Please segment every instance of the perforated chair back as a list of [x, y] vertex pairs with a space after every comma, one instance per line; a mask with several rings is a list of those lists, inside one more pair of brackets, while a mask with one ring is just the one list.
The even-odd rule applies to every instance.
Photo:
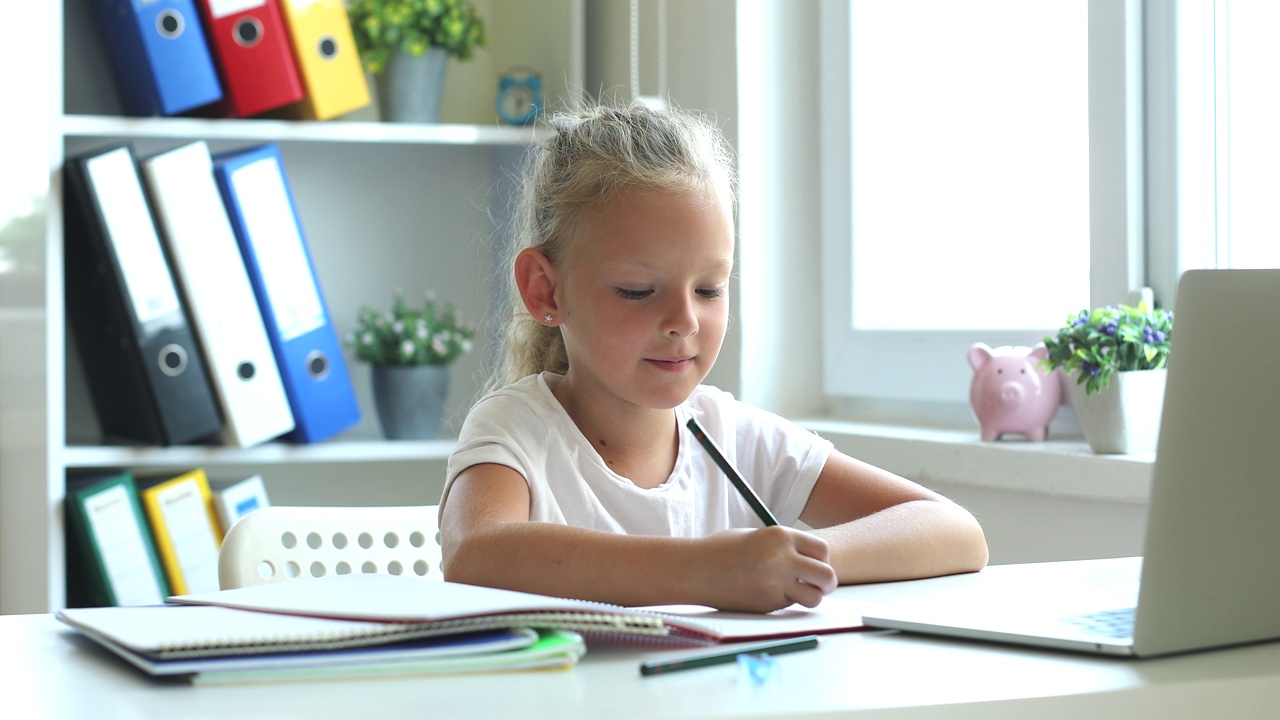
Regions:
[[363, 507], [304, 507], [270, 506], [253, 511], [239, 520], [225, 536], [219, 555], [220, 588], [229, 589], [339, 574], [370, 573], [417, 576], [426, 579], [443, 580], [436, 507], [430, 506]]

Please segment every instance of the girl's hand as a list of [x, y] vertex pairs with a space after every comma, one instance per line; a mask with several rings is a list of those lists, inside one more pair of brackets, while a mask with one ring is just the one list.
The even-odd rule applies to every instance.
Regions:
[[813, 535], [793, 528], [774, 526], [755, 530], [728, 530], [707, 537], [699, 544], [700, 558], [693, 565], [708, 605], [724, 610], [768, 612], [797, 603], [807, 607], [817, 606], [823, 597], [837, 587], [836, 573], [828, 563], [828, 547], [826, 541]]

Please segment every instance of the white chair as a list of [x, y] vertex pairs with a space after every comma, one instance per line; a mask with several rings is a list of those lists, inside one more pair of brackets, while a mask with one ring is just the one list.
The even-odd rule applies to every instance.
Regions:
[[304, 507], [268, 506], [251, 512], [236, 522], [224, 539], [219, 555], [220, 588], [227, 589], [350, 573], [377, 573], [414, 576], [435, 580], [443, 580], [437, 516], [438, 505], [426, 506], [364, 507]]

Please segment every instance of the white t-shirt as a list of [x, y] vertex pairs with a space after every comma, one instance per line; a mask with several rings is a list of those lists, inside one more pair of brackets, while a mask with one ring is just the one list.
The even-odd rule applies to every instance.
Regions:
[[700, 386], [675, 410], [680, 441], [675, 467], [667, 481], [654, 489], [641, 488], [611, 470], [567, 414], [551, 391], [563, 376], [545, 373], [527, 377], [480, 399], [464, 421], [457, 448], [449, 459], [442, 505], [457, 474], [474, 464], [493, 463], [510, 467], [525, 477], [531, 496], [530, 519], [627, 534], [697, 537], [727, 529], [760, 527], [762, 522], [684, 425], [694, 417], [783, 525], [795, 524], [832, 449], [832, 443], [776, 415], [737, 401], [731, 394], [709, 386]]

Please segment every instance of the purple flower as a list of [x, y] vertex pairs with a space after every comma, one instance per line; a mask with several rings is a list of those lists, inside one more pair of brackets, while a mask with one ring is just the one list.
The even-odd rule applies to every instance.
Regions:
[[1079, 327], [1088, 323], [1089, 319], [1089, 315], [1088, 311], [1082, 310], [1079, 314], [1076, 319], [1071, 322], [1071, 327]]
[[1166, 339], [1166, 335], [1163, 331], [1155, 329], [1150, 326], [1146, 326], [1144, 329], [1144, 338], [1146, 343], [1151, 344], [1163, 343]]
[[1113, 319], [1106, 325], [1101, 328], [1102, 332], [1107, 335], [1115, 335], [1118, 325], [1118, 320]]
[[1082, 370], [1095, 377], [1099, 374], [1100, 368], [1094, 366], [1090, 363], [1086, 361], [1082, 361]]

